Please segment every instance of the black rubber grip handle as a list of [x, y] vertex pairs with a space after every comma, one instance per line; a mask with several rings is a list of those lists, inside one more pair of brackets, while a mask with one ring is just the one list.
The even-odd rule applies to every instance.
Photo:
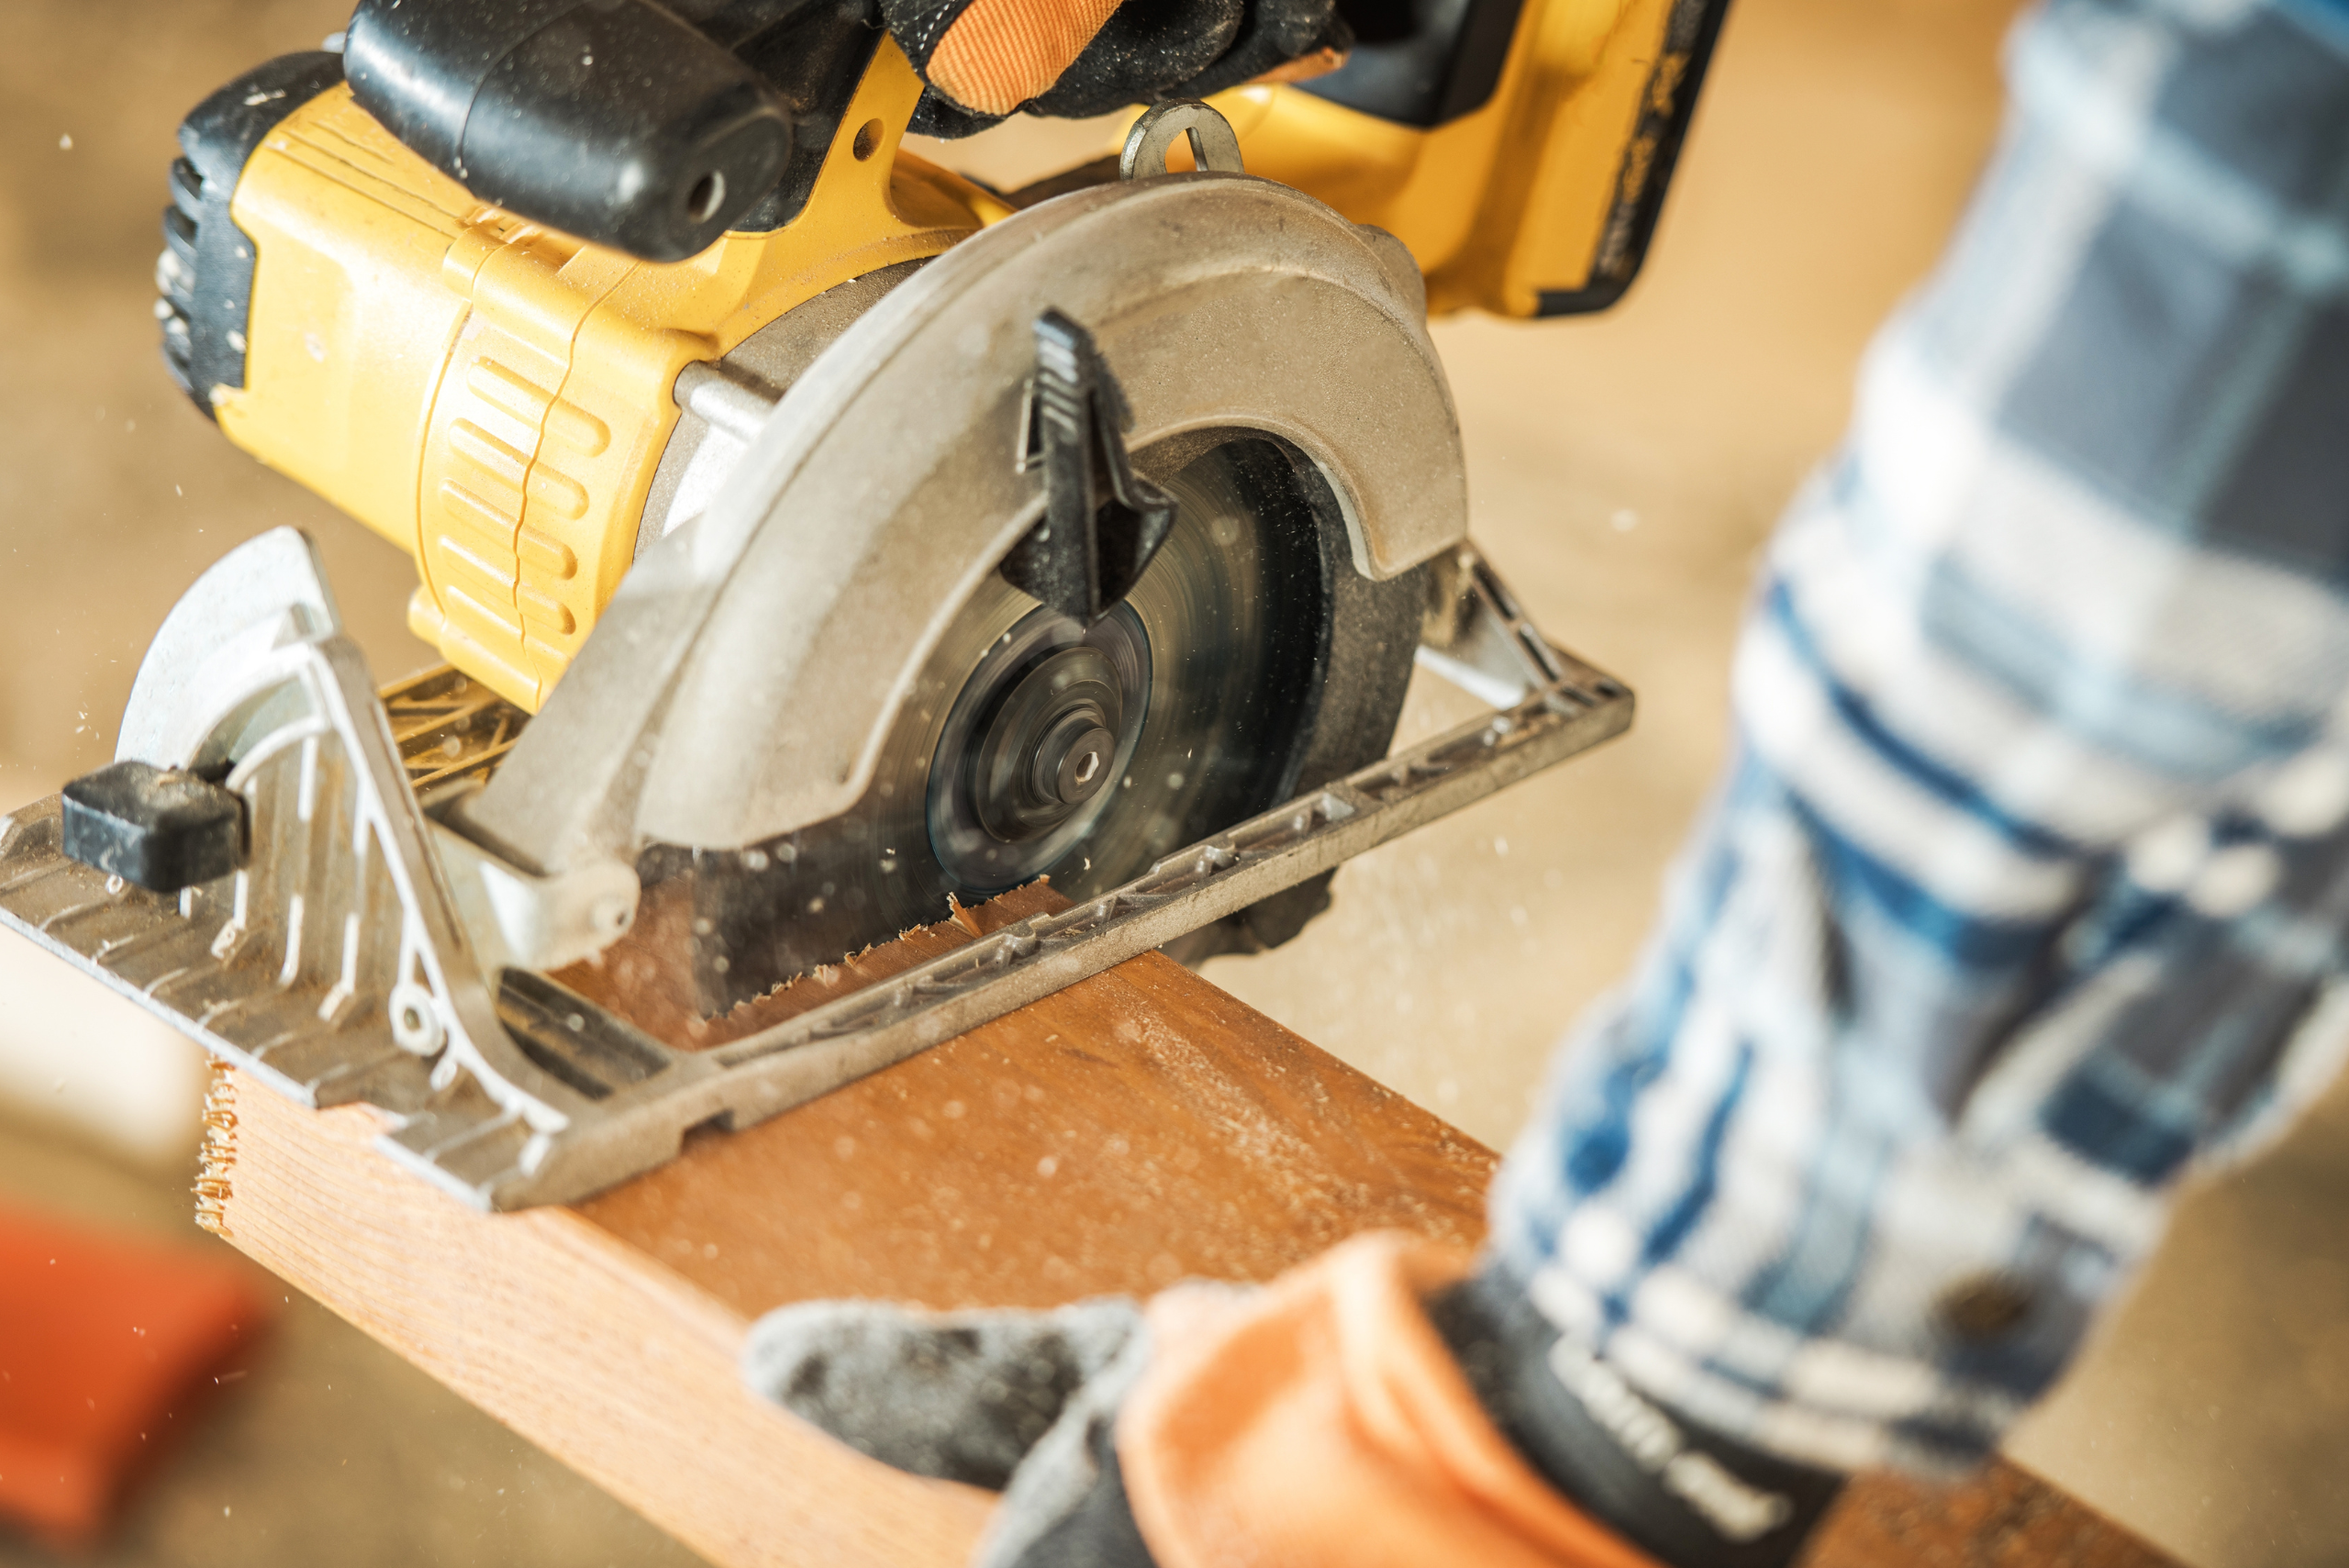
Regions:
[[651, 0], [361, 0], [348, 28], [344, 67], [356, 100], [407, 146], [485, 201], [566, 232], [653, 261], [676, 261], [699, 253], [776, 187], [792, 158], [795, 116], [766, 78], [711, 36]]

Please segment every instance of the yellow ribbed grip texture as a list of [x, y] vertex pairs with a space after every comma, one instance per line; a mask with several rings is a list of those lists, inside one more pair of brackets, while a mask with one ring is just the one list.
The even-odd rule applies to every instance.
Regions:
[[405, 149], [337, 86], [285, 119], [251, 157], [231, 205], [232, 217], [258, 246], [244, 388], [222, 391], [214, 402], [222, 428], [236, 443], [335, 503], [415, 557], [422, 583], [411, 604], [411, 625], [458, 666], [532, 711], [563, 674], [630, 562], [646, 492], [678, 414], [670, 389], [686, 362], [720, 356], [798, 303], [878, 267], [936, 254], [1009, 210], [985, 192], [898, 149], [921, 85], [893, 44], [883, 42], [853, 100], [805, 213], [773, 234], [731, 234], [679, 264], [653, 264], [541, 228], [479, 202]]

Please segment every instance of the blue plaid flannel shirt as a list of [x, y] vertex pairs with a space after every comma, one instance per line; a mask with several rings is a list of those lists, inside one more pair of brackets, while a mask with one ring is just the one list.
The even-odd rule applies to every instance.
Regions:
[[1945, 262], [1870, 350], [1847, 443], [1794, 505], [1770, 551], [1734, 667], [1735, 760], [1674, 875], [1664, 920], [1628, 986], [1587, 1020], [1495, 1193], [1496, 1242], [1547, 1314], [1656, 1399], [1769, 1451], [1825, 1465], [1944, 1472], [1976, 1462], [2063, 1371], [2094, 1317], [2156, 1243], [2182, 1175], [2247, 1148], [2331, 1081], [2349, 1042], [2349, 4], [2337, 0], [2049, 0], [2009, 40], [2009, 125]]

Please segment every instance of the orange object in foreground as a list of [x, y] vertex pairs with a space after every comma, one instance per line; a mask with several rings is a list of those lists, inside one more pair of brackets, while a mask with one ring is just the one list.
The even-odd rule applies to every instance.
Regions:
[[238, 1264], [182, 1247], [98, 1232], [53, 1218], [0, 1207], [0, 1516], [57, 1546], [86, 1544], [99, 1534], [128, 1481], [174, 1436], [269, 1319], [269, 1306]]
[[1569, 1504], [1535, 1474], [1487, 1417], [1422, 1309], [1423, 1297], [1466, 1273], [1466, 1254], [1391, 1230], [1357, 1237], [1255, 1294], [1179, 1287], [1154, 1299], [1148, 1310], [1155, 1359], [1119, 1415], [1116, 1449], [1136, 1518], [1153, 1556], [1167, 1568], [1257, 1561], [1308, 1568], [1398, 1568], [1447, 1560], [1505, 1568], [1654, 1568], [1654, 1562]]

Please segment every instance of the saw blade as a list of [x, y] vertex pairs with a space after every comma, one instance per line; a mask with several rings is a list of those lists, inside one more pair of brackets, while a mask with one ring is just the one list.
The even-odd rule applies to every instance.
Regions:
[[900, 932], [1041, 876], [1074, 900], [1124, 883], [1163, 854], [1286, 799], [1308, 741], [1329, 643], [1330, 585], [1323, 527], [1290, 455], [1274, 441], [1236, 432], [1160, 478], [1179, 506], [1167, 540], [1127, 597], [1090, 628], [1050, 609], [991, 574], [961, 608], [900, 710], [866, 795], [842, 817], [742, 851], [662, 849], [646, 857], [646, 880], [689, 878], [691, 967], [706, 1010], [714, 1013]]

